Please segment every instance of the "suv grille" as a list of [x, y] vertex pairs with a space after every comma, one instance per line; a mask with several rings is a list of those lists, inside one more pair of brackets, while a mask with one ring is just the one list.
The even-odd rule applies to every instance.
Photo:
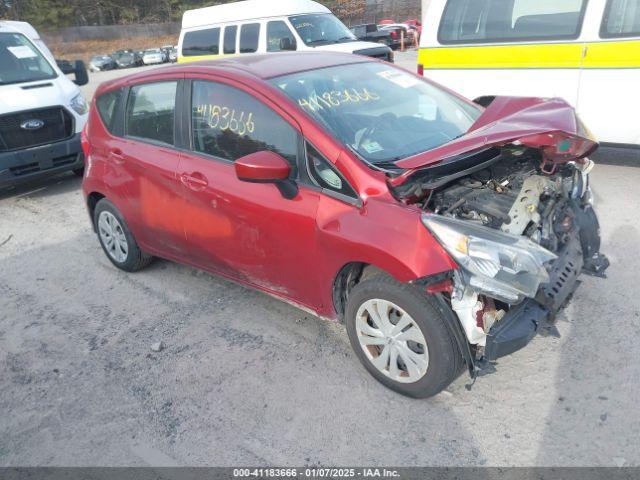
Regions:
[[[13, 113], [0, 116], [0, 151], [15, 150], [60, 141], [71, 137], [73, 133], [73, 116], [62, 107], [50, 108]], [[25, 123], [34, 120], [34, 125], [43, 124], [38, 128], [24, 128]]]

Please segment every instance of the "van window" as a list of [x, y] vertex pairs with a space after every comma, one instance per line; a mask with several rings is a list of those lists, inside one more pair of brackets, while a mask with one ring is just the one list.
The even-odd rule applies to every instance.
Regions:
[[462, 44], [469, 43], [514, 42], [530, 40], [544, 40], [575, 39], [579, 36], [586, 7], [587, 0], [449, 0], [445, 8], [439, 29], [438, 37], [441, 44]]
[[105, 126], [109, 132], [113, 134], [117, 118], [115, 114], [118, 108], [118, 105], [122, 97], [122, 89], [118, 89], [106, 93], [100, 96], [96, 100], [96, 104], [98, 112]]
[[219, 55], [220, 32], [220, 28], [200, 30], [186, 33], [183, 40], [182, 51], [182, 56], [194, 56], [215, 55]]
[[237, 26], [229, 26], [225, 27], [224, 34], [224, 41], [223, 54], [236, 54], [236, 44], [237, 30]]
[[296, 40], [288, 26], [284, 21], [270, 21], [267, 25], [267, 51], [271, 52], [284, 51], [295, 51], [297, 47]]
[[601, 29], [601, 37], [605, 38], [622, 37], [640, 36], [640, 0], [609, 0], [605, 12]]
[[258, 48], [259, 41], [260, 23], [254, 23], [252, 24], [248, 24], [242, 25], [241, 29], [240, 38], [240, 53], [251, 53], [256, 52]]
[[288, 123], [272, 110], [248, 94], [230, 86], [206, 81], [194, 81], [192, 89], [192, 133], [193, 147], [195, 151], [228, 160], [234, 161], [243, 156], [260, 151], [269, 150], [278, 153], [288, 160], [292, 167], [292, 172], [296, 173], [298, 141], [297, 131]]
[[129, 95], [126, 118], [125, 135], [155, 141], [170, 145], [174, 145], [174, 129], [175, 103], [177, 87], [177, 82], [160, 82], [140, 85], [132, 87]]

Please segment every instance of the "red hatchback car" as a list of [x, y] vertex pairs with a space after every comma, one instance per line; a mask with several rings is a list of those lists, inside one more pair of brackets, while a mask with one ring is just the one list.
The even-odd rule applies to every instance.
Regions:
[[213, 272], [281, 298], [323, 317], [344, 320], [353, 349], [368, 371], [384, 385], [410, 397], [428, 397], [441, 391], [466, 368], [474, 378], [485, 363], [524, 347], [544, 322], [552, 319], [573, 291], [581, 271], [601, 276], [609, 263], [600, 253], [599, 226], [592, 208], [588, 174], [593, 165], [586, 157], [598, 147], [571, 108], [561, 100], [499, 97], [486, 109], [405, 70], [372, 59], [345, 54], [313, 52], [251, 56], [158, 69], [103, 84], [96, 93], [82, 141], [87, 160], [83, 188], [92, 223], [106, 255], [116, 267], [133, 273], [157, 256]]

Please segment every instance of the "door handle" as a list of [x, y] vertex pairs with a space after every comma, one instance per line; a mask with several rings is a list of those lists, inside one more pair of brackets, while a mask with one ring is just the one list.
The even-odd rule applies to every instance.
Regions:
[[191, 173], [193, 174], [183, 173], [180, 175], [180, 179], [183, 184], [192, 190], [197, 191], [203, 190], [208, 186], [208, 182], [205, 176], [198, 172]]
[[582, 51], [582, 59], [585, 59], [588, 53], [588, 46], [586, 45], [584, 45]]
[[121, 150], [119, 149], [114, 149], [110, 151], [110, 157], [113, 159], [114, 163], [121, 165], [125, 162], [125, 158]]

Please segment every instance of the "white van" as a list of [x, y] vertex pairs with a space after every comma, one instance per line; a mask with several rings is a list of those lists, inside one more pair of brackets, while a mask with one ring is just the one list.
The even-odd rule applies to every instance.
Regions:
[[424, 29], [421, 39], [418, 70], [428, 77], [480, 103], [488, 103], [495, 95], [562, 97], [574, 106], [585, 123], [600, 142], [622, 146], [640, 147], [640, 94], [640, 0], [430, 0], [423, 0]]
[[[16, 184], [26, 180], [72, 170], [80, 175], [84, 162], [80, 137], [87, 118], [88, 106], [78, 87], [89, 82], [83, 62], [75, 62], [75, 66], [67, 62], [63, 73], [51, 53], [32, 26], [23, 22], [0, 21], [0, 187]], [[75, 84], [65, 75], [75, 73]]]
[[393, 62], [393, 53], [391, 49], [376, 43], [359, 41], [352, 32], [325, 7], [317, 2], [309, 0], [247, 0], [244, 1], [186, 11], [183, 16], [178, 52], [178, 62], [194, 61], [248, 53], [267, 53], [285, 51], [306, 51], [319, 50], [352, 53], [374, 57]]

